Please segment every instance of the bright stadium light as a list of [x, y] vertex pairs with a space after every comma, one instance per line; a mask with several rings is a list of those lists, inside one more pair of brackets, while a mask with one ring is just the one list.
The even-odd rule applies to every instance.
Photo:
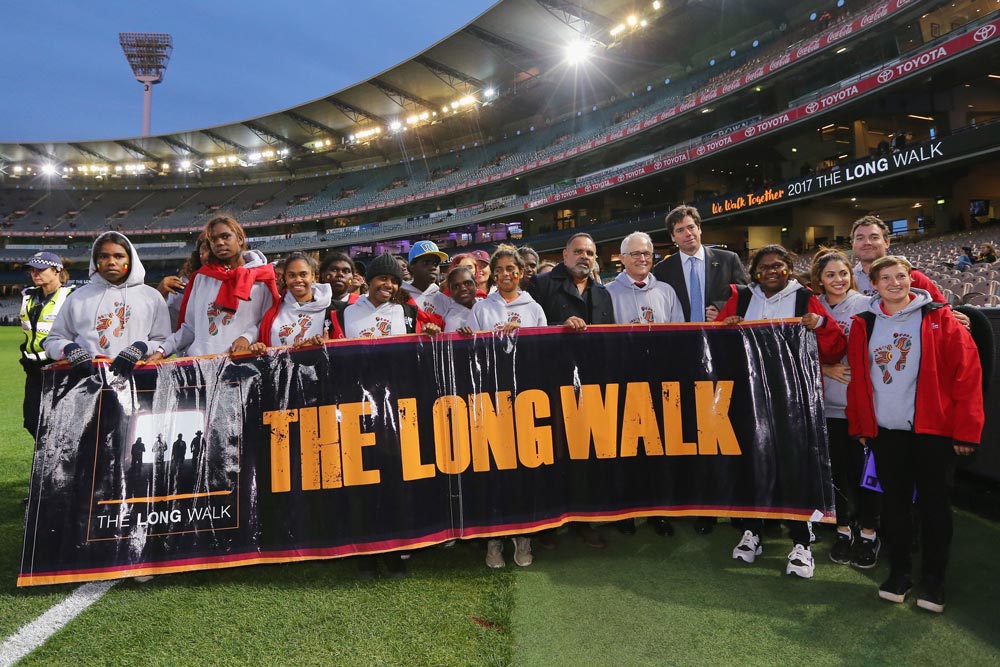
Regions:
[[662, 7], [660, 0], [656, 0], [652, 3], [652, 7], [654, 10], [658, 10]]
[[134, 76], [144, 87], [143, 124], [142, 136], [149, 136], [151, 111], [152, 86], [162, 82], [172, 51], [172, 38], [169, 34], [159, 33], [119, 33], [120, 45], [131, 67]]
[[487, 88], [484, 93], [484, 95], [487, 99], [491, 99], [497, 95], [496, 90], [493, 88]]
[[592, 45], [589, 41], [581, 40], [577, 40], [567, 45], [565, 50], [567, 62], [572, 65], [578, 65], [585, 62], [590, 58]]
[[57, 168], [53, 165], [49, 163], [44, 163], [41, 168], [42, 175], [50, 176], [56, 174]]

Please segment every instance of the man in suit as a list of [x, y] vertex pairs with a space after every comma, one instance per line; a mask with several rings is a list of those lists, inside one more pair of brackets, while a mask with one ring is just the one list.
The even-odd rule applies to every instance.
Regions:
[[[746, 270], [738, 256], [734, 252], [704, 247], [701, 241], [701, 218], [696, 208], [682, 205], [669, 212], [665, 220], [667, 229], [680, 251], [657, 264], [653, 269], [653, 276], [673, 287], [679, 298], [686, 322], [714, 321], [719, 311], [731, 295], [730, 284], [748, 285], [749, 279]], [[692, 313], [692, 303], [699, 307], [697, 312]]]
[[[614, 309], [612, 299], [606, 288], [592, 278], [591, 274], [597, 263], [597, 249], [592, 237], [586, 233], [577, 233], [570, 237], [563, 252], [563, 261], [546, 274], [533, 276], [526, 291], [542, 306], [549, 326], [561, 326], [577, 331], [584, 331], [589, 324], [615, 324]], [[608, 544], [597, 530], [589, 523], [578, 522], [573, 525], [581, 539], [589, 546], [603, 549]], [[546, 530], [537, 534], [538, 543], [546, 549], [555, 548], [555, 530]]]
[[[681, 205], [669, 212], [665, 219], [666, 227], [679, 251], [656, 265], [652, 272], [657, 279], [670, 285], [675, 291], [687, 322], [714, 321], [720, 310], [731, 295], [730, 284], [748, 285], [749, 279], [746, 270], [738, 256], [733, 252], [705, 247], [701, 241], [701, 219], [696, 207]], [[695, 530], [702, 535], [711, 532], [716, 521], [714, 517], [700, 517], [695, 520]]]

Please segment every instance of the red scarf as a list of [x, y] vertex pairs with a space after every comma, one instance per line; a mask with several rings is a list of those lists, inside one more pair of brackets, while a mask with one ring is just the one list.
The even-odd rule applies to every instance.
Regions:
[[280, 297], [277, 290], [275, 269], [271, 264], [248, 268], [244, 266], [229, 269], [217, 264], [206, 264], [197, 270], [189, 279], [189, 288], [185, 290], [178, 320], [178, 328], [184, 322], [188, 300], [190, 296], [195, 276], [200, 274], [220, 281], [221, 285], [214, 301], [220, 309], [235, 313], [241, 301], [249, 301], [252, 288], [256, 282], [262, 282], [267, 286], [275, 304], [280, 304]]

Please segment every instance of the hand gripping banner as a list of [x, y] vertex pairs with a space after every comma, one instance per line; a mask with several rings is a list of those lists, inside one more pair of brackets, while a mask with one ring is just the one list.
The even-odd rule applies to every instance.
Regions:
[[46, 371], [18, 585], [36, 585], [333, 557], [422, 547], [452, 539], [527, 533], [573, 521], [606, 521], [629, 517], [703, 515], [809, 519], [816, 512], [832, 517], [833, 498], [815, 336], [800, 325], [785, 321], [729, 327], [713, 325], [599, 326], [577, 334], [558, 328], [521, 330], [513, 339], [491, 334], [400, 337], [345, 341], [299, 350], [279, 347], [261, 356], [191, 358], [138, 367], [131, 379], [115, 378], [105, 366], [82, 380], [65, 367]]

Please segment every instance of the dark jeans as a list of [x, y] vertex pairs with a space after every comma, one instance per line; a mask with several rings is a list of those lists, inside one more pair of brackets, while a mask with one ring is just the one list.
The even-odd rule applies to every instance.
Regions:
[[876, 530], [881, 507], [881, 494], [861, 486], [865, 463], [864, 447], [857, 441], [848, 437], [848, 425], [846, 419], [828, 418], [827, 422], [829, 438], [829, 450], [835, 494], [835, 508], [838, 525], [845, 526], [855, 522], [863, 529]]
[[953, 531], [952, 515], [949, 496], [954, 474], [955, 456], [951, 439], [938, 436], [924, 435], [906, 431], [879, 429], [879, 435], [872, 443], [879, 480], [883, 490], [882, 535], [889, 554], [891, 570], [895, 573], [910, 574], [912, 570], [911, 546], [913, 529], [912, 519], [914, 486], [917, 494], [917, 510], [921, 524], [922, 560], [922, 575], [944, 579]]
[[[784, 521], [785, 524], [789, 531], [789, 536], [793, 544], [800, 544], [806, 547], [810, 547], [810, 535], [807, 522], [801, 521]], [[760, 537], [764, 529], [764, 519], [747, 518], [742, 520], [742, 530], [749, 530], [756, 535]]]

